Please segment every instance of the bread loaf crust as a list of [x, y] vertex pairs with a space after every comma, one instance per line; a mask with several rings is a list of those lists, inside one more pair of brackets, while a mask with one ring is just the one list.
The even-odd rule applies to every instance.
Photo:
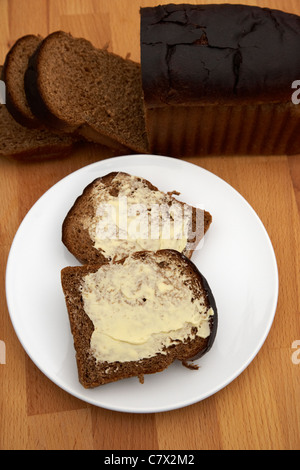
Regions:
[[41, 145], [37, 142], [35, 146], [27, 150], [17, 148], [13, 151], [4, 152], [1, 148], [0, 150], [0, 154], [8, 159], [21, 162], [25, 162], [57, 159], [66, 157], [70, 155], [75, 145], [75, 143], [54, 144], [45, 145]]
[[300, 75], [300, 17], [276, 10], [251, 6], [222, 4], [222, 5], [171, 5], [141, 8], [141, 57], [144, 94], [147, 107], [156, 107], [168, 105], [190, 105], [223, 104], [229, 105], [240, 104], [285, 103], [291, 100], [291, 85]]
[[[83, 277], [92, 272], [96, 272], [104, 264], [67, 267], [61, 271], [61, 280], [66, 302], [76, 354], [79, 381], [86, 388], [92, 388], [122, 379], [136, 376], [142, 379], [143, 375], [159, 372], [165, 369], [176, 359], [182, 361], [183, 365], [188, 365], [186, 361], [198, 359], [210, 350], [215, 340], [217, 330], [218, 318], [216, 303], [211, 290], [206, 280], [191, 261], [179, 252], [172, 250], [159, 250], [154, 256], [165, 258], [166, 262], [175, 262], [194, 280], [195, 286], [200, 287], [205, 294], [205, 306], [213, 308], [214, 314], [210, 319], [210, 336], [205, 339], [198, 337], [189, 341], [170, 346], [164, 354], [158, 353], [153, 357], [135, 361], [107, 363], [108, 362], [98, 363], [90, 351], [90, 342], [94, 327], [90, 319], [84, 310], [80, 287]], [[150, 252], [138, 252], [131, 256], [142, 261], [148, 256]], [[125, 260], [119, 260], [116, 264], [122, 264]]]
[[[18, 39], [8, 53], [5, 60], [2, 71], [2, 79], [6, 85], [6, 107], [15, 120], [22, 125], [29, 128], [41, 128], [42, 126], [41, 122], [33, 115], [29, 112], [25, 113], [18, 103], [16, 97], [14, 79], [12, 69], [14, 64], [13, 63], [18, 57], [21, 51], [24, 56], [24, 60], [28, 62], [30, 55], [28, 56], [21, 50], [30, 46], [33, 52], [38, 46], [42, 40], [41, 36], [27, 35]], [[24, 67], [27, 67], [26, 63]]]
[[[68, 156], [76, 143], [70, 136], [57, 135], [42, 129], [38, 129], [28, 128], [19, 124], [11, 115], [7, 109], [6, 105], [0, 104], [0, 155], [12, 160], [21, 161], [43, 160]], [[2, 66], [0, 66], [0, 74], [1, 76]]]

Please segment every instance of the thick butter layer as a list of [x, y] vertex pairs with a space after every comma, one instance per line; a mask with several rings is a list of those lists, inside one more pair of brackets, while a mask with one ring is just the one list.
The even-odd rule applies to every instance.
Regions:
[[94, 194], [97, 208], [93, 220], [86, 220], [85, 226], [89, 231], [90, 236], [94, 243], [95, 248], [102, 250], [106, 257], [120, 259], [133, 252], [146, 250], [153, 251], [168, 248], [182, 252], [186, 246], [188, 239], [187, 234], [189, 225], [191, 221], [191, 208], [175, 201], [170, 195], [157, 191], [150, 190], [147, 185], [134, 176], [119, 174], [113, 180], [114, 184], [120, 180], [122, 181], [118, 196], [112, 196], [107, 188], [103, 185], [95, 189]]
[[[192, 292], [187, 285], [183, 285], [183, 280], [173, 272], [162, 274], [162, 270], [154, 263], [142, 263], [129, 257], [123, 265], [105, 265], [96, 272], [85, 276], [82, 288], [82, 296], [85, 310], [94, 325], [94, 330], [91, 340], [91, 350], [98, 361], [116, 362], [135, 361], [154, 356], [157, 352], [164, 353], [164, 349], [179, 340], [183, 341], [189, 337], [199, 336], [206, 339], [210, 333], [209, 319], [214, 313], [212, 309], [207, 309], [204, 303], [204, 299], [197, 299], [192, 302]], [[195, 327], [197, 332], [191, 332]]]

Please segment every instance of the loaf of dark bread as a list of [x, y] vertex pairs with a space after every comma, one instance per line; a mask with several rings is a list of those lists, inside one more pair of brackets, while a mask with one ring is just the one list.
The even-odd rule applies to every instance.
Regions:
[[197, 368], [196, 364], [192, 365], [187, 362], [198, 358], [209, 351], [214, 341], [217, 329], [217, 310], [213, 295], [206, 281], [192, 262], [183, 255], [174, 250], [163, 250], [156, 252], [139, 252], [117, 262], [99, 265], [67, 267], [62, 270], [61, 279], [73, 337], [80, 383], [87, 389], [122, 379], [137, 376], [142, 383], [144, 375], [162, 371], [177, 359], [190, 368]]
[[81, 38], [75, 38], [65, 32], [59, 31], [51, 34], [44, 39], [30, 59], [25, 76], [25, 90], [28, 103], [33, 114], [45, 125], [61, 131], [80, 134], [88, 140], [97, 143], [124, 150], [129, 149], [137, 152], [148, 153], [148, 142], [145, 127], [144, 108], [140, 64], [123, 58], [104, 49], [96, 49], [88, 40]]
[[[85, 188], [83, 192], [76, 200], [66, 216], [62, 228], [62, 241], [71, 253], [82, 263], [96, 263], [116, 259], [120, 259], [134, 252], [144, 250], [155, 251], [162, 248], [171, 248], [181, 252], [190, 258], [212, 222], [212, 217], [210, 213], [200, 208], [193, 207], [174, 198], [173, 194], [161, 192], [151, 183], [143, 178], [133, 176], [123, 172], [113, 172], [95, 180]], [[110, 208], [116, 210], [112, 218], [105, 219]], [[125, 214], [120, 215], [123, 209]], [[122, 217], [123, 224], [119, 223]]]
[[292, 101], [292, 83], [300, 78], [300, 17], [276, 10], [252, 6], [224, 4], [216, 5], [177, 5], [172, 4], [141, 9], [141, 59], [143, 86], [147, 111], [146, 116], [152, 152], [180, 155], [197, 153], [202, 154], [240, 154], [298, 153], [300, 149], [300, 113]]

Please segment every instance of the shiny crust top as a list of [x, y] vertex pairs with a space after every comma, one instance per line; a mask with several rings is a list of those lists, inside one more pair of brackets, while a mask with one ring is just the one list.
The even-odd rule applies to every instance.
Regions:
[[287, 102], [291, 100], [291, 83], [300, 78], [300, 17], [276, 10], [251, 6], [222, 4], [218, 5], [171, 5], [141, 8], [141, 56], [143, 83], [146, 105], [152, 107], [169, 105], [235, 104]]

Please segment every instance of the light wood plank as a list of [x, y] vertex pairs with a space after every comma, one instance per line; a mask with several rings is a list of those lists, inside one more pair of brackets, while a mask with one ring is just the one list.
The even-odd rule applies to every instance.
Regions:
[[156, 450], [159, 446], [159, 442], [157, 436], [156, 419], [155, 414], [137, 414], [113, 412], [112, 411], [93, 408], [92, 413], [94, 440], [94, 445], [96, 449], [104, 449], [117, 450], [121, 448], [129, 450], [131, 449], [140, 450]]
[[37, 415], [28, 419], [28, 439], [26, 445], [26, 450], [93, 450], [93, 436], [90, 409], [69, 412], [53, 413], [45, 415]]

